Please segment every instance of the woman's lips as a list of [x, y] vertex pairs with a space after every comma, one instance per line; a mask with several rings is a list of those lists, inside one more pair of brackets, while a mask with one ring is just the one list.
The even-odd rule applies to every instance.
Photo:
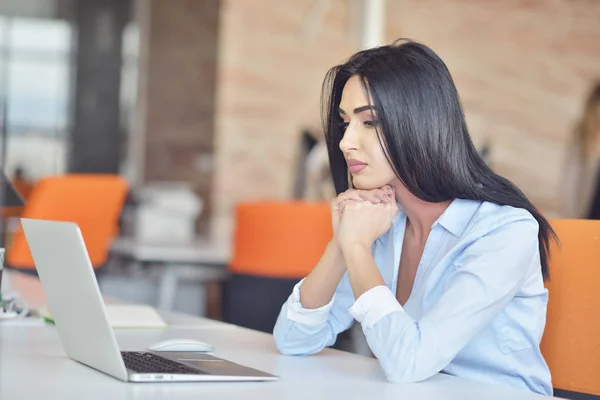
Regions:
[[349, 169], [350, 172], [355, 173], [359, 172], [366, 168], [367, 164], [361, 161], [352, 159], [347, 160], [347, 161]]

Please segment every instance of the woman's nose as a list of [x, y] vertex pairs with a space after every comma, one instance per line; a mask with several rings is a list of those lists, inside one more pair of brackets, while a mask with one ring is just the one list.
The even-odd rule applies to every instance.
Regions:
[[352, 150], [358, 150], [358, 143], [357, 136], [352, 124], [349, 124], [346, 129], [343, 137], [339, 145], [340, 148], [343, 153], [347, 153]]

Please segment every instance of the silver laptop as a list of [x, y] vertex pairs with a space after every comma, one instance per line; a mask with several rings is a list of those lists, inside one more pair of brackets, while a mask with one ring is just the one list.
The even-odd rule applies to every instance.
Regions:
[[80, 229], [75, 223], [28, 219], [22, 218], [21, 222], [45, 293], [50, 311], [54, 320], [65, 351], [70, 358], [121, 380], [135, 382], [230, 381], [261, 381], [278, 379], [272, 375], [205, 354], [177, 352], [120, 352], [113, 330], [109, 324], [103, 301]]

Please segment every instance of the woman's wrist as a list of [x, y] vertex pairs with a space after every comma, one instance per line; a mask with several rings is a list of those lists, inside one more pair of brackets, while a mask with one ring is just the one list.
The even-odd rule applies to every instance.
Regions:
[[327, 245], [326, 251], [330, 253], [332, 255], [334, 262], [334, 264], [338, 264], [343, 263], [343, 255], [341, 247], [339, 242], [337, 238], [333, 238]]
[[355, 241], [345, 241], [339, 242], [338, 246], [339, 246], [340, 250], [344, 257], [351, 256], [353, 252], [361, 252], [365, 251], [370, 252], [371, 245], [369, 245], [363, 241], [353, 240]]
[[372, 254], [370, 246], [363, 242], [357, 241], [341, 244], [343, 256], [346, 261], [346, 268], [355, 298], [358, 299], [361, 295], [374, 287], [385, 284], [382, 276], [378, 269]]

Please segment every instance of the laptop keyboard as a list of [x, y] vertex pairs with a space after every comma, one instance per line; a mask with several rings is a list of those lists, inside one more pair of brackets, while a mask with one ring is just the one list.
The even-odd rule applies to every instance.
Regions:
[[121, 352], [126, 368], [138, 373], [177, 374], [203, 374], [199, 370], [188, 367], [180, 363], [146, 352]]

